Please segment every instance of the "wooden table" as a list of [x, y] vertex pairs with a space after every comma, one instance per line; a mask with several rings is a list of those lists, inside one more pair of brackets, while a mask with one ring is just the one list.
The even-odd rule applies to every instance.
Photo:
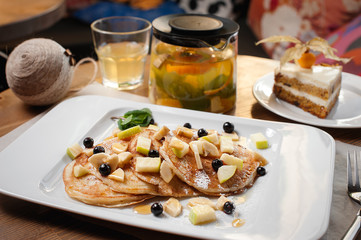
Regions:
[[0, 0], [0, 42], [5, 42], [26, 36], [49, 27], [61, 19], [65, 15], [66, 9], [65, 0], [38, 0], [34, 1], [22, 0]]
[[[4, 195], [0, 195], [0, 239], [46, 239], [50, 238], [57, 239], [101, 239], [105, 238], [110, 239], [116, 238], [133, 239], [150, 239], [150, 236], [159, 239], [187, 239], [182, 237], [116, 224], [67, 213], [50, 208], [15, 199]], [[238, 96], [236, 106], [229, 114], [242, 117], [287, 122], [293, 122], [269, 111], [262, 107], [252, 95], [252, 87], [254, 83], [258, 78], [274, 69], [278, 63], [273, 60], [266, 59], [248, 56], [238, 56]], [[26, 106], [9, 90], [0, 93], [0, 137], [48, 108], [43, 107], [34, 107]], [[337, 140], [356, 145], [361, 146], [361, 135], [359, 129], [340, 129], [322, 128]], [[81, 81], [81, 77], [89, 71], [92, 66], [82, 65], [77, 75], [76, 80]], [[130, 92], [147, 97], [147, 84]], [[96, 81], [100, 81], [99, 75]]]

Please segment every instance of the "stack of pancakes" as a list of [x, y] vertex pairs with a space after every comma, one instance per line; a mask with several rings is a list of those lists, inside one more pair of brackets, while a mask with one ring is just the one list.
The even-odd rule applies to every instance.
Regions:
[[[88, 161], [90, 157], [88, 152], [84, 151], [64, 168], [63, 179], [65, 186], [65, 190], [70, 197], [88, 204], [109, 207], [121, 207], [135, 204], [156, 196], [188, 197], [193, 196], [206, 195], [219, 196], [223, 194], [228, 195], [238, 193], [252, 186], [256, 178], [257, 172], [257, 168], [267, 162], [261, 155], [245, 147], [240, 145], [238, 141], [234, 141], [234, 150], [232, 155], [243, 159], [243, 169], [237, 169], [234, 175], [224, 183], [220, 183], [217, 177], [217, 173], [212, 166], [212, 161], [220, 157], [222, 153], [218, 145], [219, 156], [200, 156], [203, 169], [198, 169], [194, 153], [190, 148], [187, 154], [180, 158], [176, 157], [169, 145], [172, 137], [176, 137], [184, 142], [189, 143], [198, 139], [197, 133], [197, 129], [192, 129], [193, 133], [193, 137], [187, 137], [177, 134], [177, 131], [169, 132], [159, 141], [154, 137], [157, 131], [151, 128], [145, 128], [140, 132], [126, 139], [120, 139], [116, 136], [111, 136], [96, 146], [102, 146], [109, 155], [116, 154], [111, 146], [116, 143], [126, 144], [128, 148], [124, 150], [130, 152], [132, 156], [131, 160], [125, 165], [120, 167], [124, 170], [124, 181], [118, 181], [100, 174], [98, 169]], [[151, 149], [156, 150], [160, 153], [161, 160], [167, 162], [174, 174], [173, 178], [168, 182], [163, 180], [159, 172], [136, 172], [136, 165], [137, 157], [145, 157], [142, 154], [136, 151], [137, 141], [140, 136], [151, 139]], [[79, 177], [75, 177], [73, 172], [75, 167], [79, 165], [87, 169], [89, 174]]]

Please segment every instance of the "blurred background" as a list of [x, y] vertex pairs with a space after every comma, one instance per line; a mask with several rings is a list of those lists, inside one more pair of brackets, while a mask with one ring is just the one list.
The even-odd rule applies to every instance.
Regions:
[[[66, 0], [65, 5], [65, 14], [57, 21], [46, 29], [3, 41], [1, 37], [6, 35], [0, 23], [0, 50], [3, 55], [9, 55], [16, 46], [25, 40], [38, 37], [49, 38], [57, 42], [66, 49], [70, 49], [77, 60], [86, 57], [96, 57], [91, 38], [90, 23], [99, 18], [109, 16], [136, 16], [148, 19], [150, 21], [162, 15], [177, 13], [194, 13], [213, 14], [236, 21], [240, 26], [238, 42], [238, 54], [277, 59], [281, 57], [288, 44], [269, 44], [257, 47], [255, 43], [260, 39], [274, 35], [290, 35], [298, 38], [303, 41], [307, 41], [317, 36], [327, 39], [332, 46], [338, 49], [338, 55], [344, 57], [350, 57], [354, 59], [344, 67], [344, 71], [360, 75], [361, 71], [361, 1], [357, 0], [226, 0], [115, 0], [109, 1], [87, 0]], [[0, 56], [0, 92], [8, 88], [5, 76], [6, 59]], [[325, 60], [319, 55], [318, 62]], [[31, 9], [32, 3], [28, 2]], [[6, 0], [0, 0], [0, 4]]]

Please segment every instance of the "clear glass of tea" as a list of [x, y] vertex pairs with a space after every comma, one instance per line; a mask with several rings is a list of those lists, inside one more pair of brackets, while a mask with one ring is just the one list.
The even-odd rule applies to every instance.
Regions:
[[120, 90], [126, 90], [135, 89], [143, 83], [145, 63], [149, 49], [151, 28], [151, 23], [145, 19], [128, 16], [121, 16], [117, 17], [109, 17], [96, 20], [91, 25], [93, 41], [98, 58], [102, 75], [102, 81], [103, 85], [109, 87]]

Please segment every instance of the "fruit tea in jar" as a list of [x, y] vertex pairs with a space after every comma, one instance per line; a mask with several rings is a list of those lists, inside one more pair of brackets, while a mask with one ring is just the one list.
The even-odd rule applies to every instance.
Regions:
[[157, 104], [219, 113], [228, 111], [233, 108], [236, 100], [236, 80], [237, 36], [239, 28], [238, 24], [231, 20], [209, 15], [189, 14], [178, 14], [159, 17], [153, 21], [153, 32], [149, 87], [149, 97], [151, 102]]

